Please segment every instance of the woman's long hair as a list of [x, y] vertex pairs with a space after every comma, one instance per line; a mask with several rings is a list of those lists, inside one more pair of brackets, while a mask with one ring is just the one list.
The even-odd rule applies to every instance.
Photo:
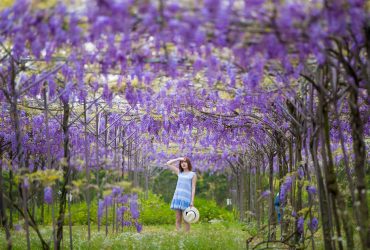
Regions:
[[[189, 158], [185, 157], [185, 161], [187, 162], [189, 171], [192, 171], [192, 166]], [[179, 168], [180, 172], [182, 172], [185, 170], [181, 167], [181, 163], [184, 161], [180, 160], [179, 163]]]

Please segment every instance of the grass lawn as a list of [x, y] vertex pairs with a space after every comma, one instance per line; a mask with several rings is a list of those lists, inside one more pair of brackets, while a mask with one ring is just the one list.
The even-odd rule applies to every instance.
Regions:
[[[73, 245], [74, 249], [144, 249], [238, 249], [245, 249], [245, 241], [249, 235], [244, 231], [242, 231], [242, 225], [235, 223], [197, 223], [192, 225], [190, 233], [184, 233], [184, 226], [181, 232], [175, 232], [175, 225], [163, 225], [157, 226], [153, 225], [147, 226], [144, 225], [141, 233], [131, 232], [126, 232], [114, 234], [109, 234], [105, 237], [105, 226], [99, 233], [96, 226], [93, 227], [90, 243], [87, 240], [87, 226], [73, 226]], [[13, 242], [13, 249], [27, 249], [26, 240], [24, 231], [12, 232]], [[31, 238], [31, 249], [42, 249], [36, 234], [32, 231]], [[64, 236], [63, 249], [69, 249], [69, 236], [68, 227], [64, 227]], [[50, 238], [51, 227], [43, 227], [41, 231], [46, 240], [53, 240]], [[3, 230], [0, 233], [0, 249], [6, 249], [5, 234]]]

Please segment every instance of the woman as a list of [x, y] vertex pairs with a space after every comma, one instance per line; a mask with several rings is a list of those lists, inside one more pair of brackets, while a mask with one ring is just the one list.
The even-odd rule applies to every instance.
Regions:
[[[171, 209], [176, 211], [176, 229], [178, 232], [181, 228], [182, 216], [182, 212], [188, 207], [192, 207], [194, 204], [195, 189], [197, 177], [195, 172], [192, 172], [192, 166], [190, 160], [186, 157], [169, 160], [166, 164], [172, 171], [178, 175], [178, 179], [176, 188], [171, 205]], [[190, 224], [185, 221], [184, 220], [186, 233], [190, 231]], [[179, 161], [178, 167], [174, 164]]]

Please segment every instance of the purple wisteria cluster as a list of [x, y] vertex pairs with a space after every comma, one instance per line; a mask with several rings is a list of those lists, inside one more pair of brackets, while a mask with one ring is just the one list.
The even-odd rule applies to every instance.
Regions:
[[[125, 152], [116, 152], [121, 147], [131, 156], [135, 145], [139, 145], [143, 163], [158, 163], [171, 156], [159, 154], [155, 144], [178, 144], [181, 152], [186, 153], [201, 170], [223, 170], [229, 166], [226, 161], [239, 161], [239, 155], [246, 157], [258, 155], [255, 165], [250, 166], [249, 174], [265, 173], [262, 163], [268, 158], [267, 148], [279, 153], [272, 158], [274, 167], [287, 158], [295, 167], [299, 158], [312, 160], [316, 174], [323, 169], [323, 180], [332, 179], [334, 185], [343, 180], [337, 177], [341, 166], [334, 168], [332, 161], [345, 160], [347, 186], [356, 205], [351, 208], [347, 201], [343, 207], [354, 211], [363, 249], [367, 246], [368, 228], [366, 166], [366, 144], [364, 140], [370, 133], [368, 118], [369, 46], [369, 6], [364, 0], [310, 1], [225, 1], [215, 0], [197, 1], [194, 7], [186, 1], [122, 1], [92, 0], [83, 11], [77, 11], [60, 1], [49, 8], [41, 8], [27, 0], [15, 0], [13, 5], [0, 10], [0, 82], [1, 124], [0, 139], [4, 170], [8, 172], [13, 171], [15, 178], [24, 170], [31, 172], [46, 168], [62, 170], [67, 177], [62, 193], [77, 176], [68, 171], [119, 169], [126, 162]], [[104, 214], [115, 210], [122, 225], [136, 227], [137, 231], [143, 230], [138, 221], [140, 215], [136, 195], [124, 195], [118, 187], [100, 201], [98, 207], [99, 224]], [[336, 235], [335, 228], [346, 227], [345, 219], [332, 226], [326, 222], [345, 194], [339, 191], [328, 203], [320, 202], [320, 208], [327, 216], [321, 216], [326, 249], [336, 248], [331, 238]], [[300, 185], [310, 169], [299, 166], [295, 174], [288, 165], [288, 173], [279, 167], [274, 168], [287, 177], [279, 190], [280, 205], [284, 206], [296, 175]], [[64, 217], [64, 195], [53, 197], [53, 189], [47, 186], [44, 190], [44, 203], [51, 204], [56, 201], [60, 204], [59, 216]], [[317, 193], [329, 195], [327, 185], [316, 176], [317, 191], [313, 183], [305, 188], [311, 197]], [[122, 106], [106, 113], [104, 104], [115, 105], [117, 99], [125, 100], [136, 113], [122, 114]], [[34, 188], [33, 182], [23, 178], [17, 198], [31, 199], [20, 192]], [[87, 104], [85, 118], [88, 122], [82, 122], [78, 107]], [[304, 218], [295, 216], [298, 230], [303, 233]], [[59, 247], [63, 234], [63, 223], [58, 223], [58, 243]], [[329, 132], [322, 125], [321, 117], [328, 117]], [[308, 227], [317, 230], [318, 222], [314, 217]], [[1, 195], [16, 194], [10, 185]], [[111, 73], [119, 76], [116, 84], [109, 80]], [[210, 147], [210, 151], [202, 154], [198, 147]], [[106, 142], [118, 143], [113, 151]], [[299, 210], [298, 202], [292, 201], [293, 208]], [[192, 133], [202, 127], [205, 133]], [[309, 141], [312, 157], [307, 152]], [[128, 213], [132, 220], [124, 220]], [[267, 191], [262, 193], [262, 197], [269, 195]], [[320, 75], [325, 81], [316, 79]], [[338, 111], [332, 107], [341, 107]]]
[[45, 188], [44, 191], [44, 202], [47, 204], [51, 205], [53, 201], [53, 191], [51, 187], [49, 186]]
[[298, 172], [298, 176], [299, 180], [302, 180], [303, 179], [305, 174], [304, 175], [304, 170], [302, 166], [299, 166], [297, 172]]
[[285, 203], [287, 193], [291, 190], [293, 179], [293, 177], [291, 176], [287, 176], [284, 182], [281, 186], [279, 195], [280, 203], [280, 204], [284, 204], [284, 201]]
[[270, 190], [266, 190], [261, 193], [261, 197], [264, 198], [268, 197], [271, 193], [271, 191]]
[[29, 180], [29, 178], [27, 177], [23, 179], [23, 181], [22, 186], [27, 189], [28, 189], [30, 185]]
[[318, 220], [316, 217], [313, 217], [312, 220], [308, 221], [308, 227], [311, 231], [315, 232], [318, 228], [319, 221]]
[[304, 230], [304, 219], [301, 215], [301, 217], [299, 217], [296, 223], [297, 223], [297, 230], [299, 234], [303, 234]]
[[[137, 232], [142, 232], [142, 225], [138, 221], [140, 214], [138, 207], [137, 200], [137, 194], [124, 194], [122, 188], [118, 187], [113, 187], [110, 195], [105, 196], [103, 200], [99, 200], [97, 213], [98, 219], [98, 225], [101, 226], [102, 218], [105, 212], [109, 212], [108, 208], [114, 205], [118, 207], [115, 211], [116, 216], [115, 217], [115, 223], [119, 224], [123, 227], [127, 227], [135, 225]], [[126, 215], [126, 211], [130, 211], [130, 213]]]
[[142, 226], [138, 221], [140, 213], [138, 206], [137, 199], [138, 199], [137, 194], [132, 194], [130, 198], [130, 209], [131, 215], [134, 220], [134, 223], [137, 230], [137, 232], [141, 232], [142, 228]]
[[126, 225], [124, 221], [124, 216], [126, 211], [128, 211], [128, 208], [125, 206], [121, 205], [121, 206], [117, 208], [116, 213], [116, 217], [117, 221], [121, 222], [121, 225], [124, 226]]
[[317, 194], [317, 190], [315, 186], [309, 185], [310, 186], [306, 186], [306, 188], [307, 192], [311, 195], [313, 195]]
[[98, 205], [97, 215], [98, 219], [98, 225], [102, 224], [101, 223], [101, 221], [104, 211], [104, 202], [103, 200], [99, 200]]

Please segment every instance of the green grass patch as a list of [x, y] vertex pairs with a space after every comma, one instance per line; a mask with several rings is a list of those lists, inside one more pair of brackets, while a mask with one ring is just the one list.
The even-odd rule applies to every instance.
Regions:
[[[133, 231], [126, 231], [113, 234], [112, 232], [105, 236], [105, 227], [99, 233], [94, 225], [90, 241], [87, 240], [87, 226], [73, 226], [73, 245], [74, 249], [87, 249], [91, 250], [96, 249], [159, 249], [245, 249], [245, 241], [248, 236], [245, 231], [242, 231], [242, 225], [234, 222], [217, 222], [215, 223], [198, 223], [191, 225], [191, 229], [189, 233], [184, 232], [184, 226], [181, 231], [177, 232], [174, 225], [165, 225], [157, 226], [153, 225], [143, 226], [143, 230], [140, 234]], [[13, 231], [12, 235], [13, 249], [27, 249], [26, 240], [24, 231], [17, 232]], [[31, 232], [31, 249], [41, 249], [41, 245], [35, 233]], [[69, 240], [68, 227], [64, 227], [64, 234], [63, 249], [69, 249]], [[41, 232], [46, 239], [51, 241], [51, 227], [42, 227]], [[3, 230], [0, 233], [0, 249], [6, 249], [5, 234]]]

